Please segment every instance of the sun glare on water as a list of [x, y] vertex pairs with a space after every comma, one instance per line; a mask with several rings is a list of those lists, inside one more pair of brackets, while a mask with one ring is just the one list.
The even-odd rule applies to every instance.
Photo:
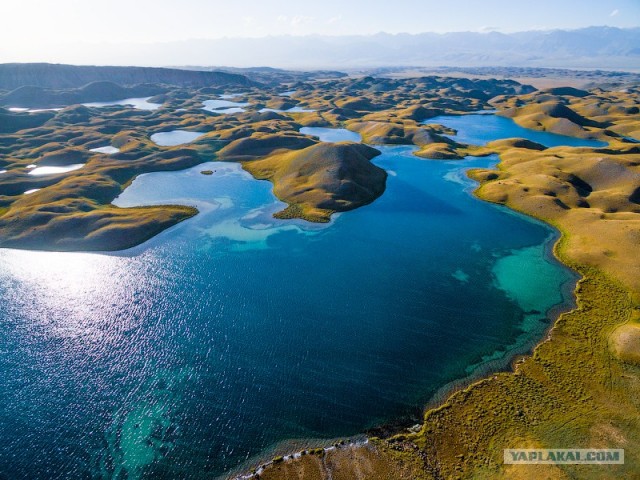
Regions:
[[118, 305], [127, 304], [126, 296], [133, 294], [132, 284], [137, 280], [124, 268], [125, 258], [95, 254], [2, 250], [0, 254], [0, 269], [3, 281], [14, 283], [19, 287], [9, 291], [14, 292], [15, 298], [5, 300], [11, 302], [16, 310], [16, 315], [27, 316], [32, 327], [47, 337], [70, 338], [82, 337], [88, 341], [102, 339], [107, 332], [106, 323], [111, 321]]

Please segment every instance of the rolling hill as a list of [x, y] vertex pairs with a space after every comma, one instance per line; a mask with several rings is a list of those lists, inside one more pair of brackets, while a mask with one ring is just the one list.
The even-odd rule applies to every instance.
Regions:
[[0, 65], [0, 89], [9, 91], [26, 86], [32, 86], [53, 89], [69, 89], [82, 87], [90, 83], [108, 81], [124, 86], [130, 86], [142, 84], [162, 84], [174, 86], [193, 87], [228, 86], [248, 86], [256, 84], [242, 75], [215, 71], [193, 71], [164, 68], [114, 66], [83, 66], [41, 63], [9, 63]]

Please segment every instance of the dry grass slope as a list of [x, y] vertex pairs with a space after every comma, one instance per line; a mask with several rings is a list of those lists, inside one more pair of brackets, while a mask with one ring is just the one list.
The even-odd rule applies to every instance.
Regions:
[[[521, 87], [507, 81], [466, 81], [436, 77], [408, 80], [373, 79], [368, 77], [299, 84], [291, 102], [278, 99], [277, 92], [245, 86], [237, 100], [252, 103], [245, 114], [224, 115], [202, 111], [202, 100], [210, 99], [217, 89], [172, 89], [162, 96], [165, 108], [151, 112], [119, 107], [98, 110], [75, 105], [55, 114], [28, 118], [19, 131], [0, 135], [0, 168], [9, 170], [0, 176], [0, 246], [62, 250], [116, 249], [130, 247], [196, 213], [193, 208], [177, 206], [119, 209], [109, 204], [139, 173], [183, 169], [214, 158], [240, 161], [255, 176], [273, 181], [275, 194], [290, 204], [279, 216], [327, 221], [332, 212], [356, 208], [374, 200], [384, 191], [385, 173], [369, 162], [378, 151], [359, 144], [322, 144], [296, 133], [301, 125], [346, 126], [363, 134], [368, 142], [418, 144], [418, 154], [432, 158], [459, 158], [468, 154], [500, 154], [499, 170], [476, 170], [472, 175], [482, 183], [477, 195], [487, 200], [506, 205], [556, 226], [564, 234], [556, 249], [558, 256], [585, 276], [578, 287], [578, 309], [559, 318], [549, 340], [516, 365], [515, 373], [500, 373], [451, 396], [442, 406], [426, 413], [422, 431], [372, 441], [365, 447], [341, 447], [322, 456], [306, 455], [296, 461], [281, 461], [267, 468], [261, 478], [616, 478], [636, 478], [640, 463], [640, 369], [637, 352], [640, 341], [640, 276], [638, 250], [640, 243], [640, 146], [624, 137], [640, 140], [639, 90], [585, 92], [559, 89], [514, 96]], [[486, 100], [499, 94], [492, 104], [521, 124], [532, 128], [607, 140], [608, 148], [545, 148], [522, 140], [508, 140], [474, 148], [453, 143], [442, 136], [447, 130], [437, 126], [422, 126], [417, 123], [442, 113], [464, 113], [490, 107]], [[503, 448], [520, 446], [577, 446], [626, 448], [626, 465], [614, 467], [505, 467], [501, 462]], [[182, 129], [207, 132], [197, 143], [176, 147], [159, 147], [148, 139], [152, 132]], [[29, 176], [27, 165], [63, 164], [83, 160], [86, 166], [67, 175]], [[318, 111], [286, 114], [258, 111], [261, 106], [293, 104]], [[87, 154], [89, 149], [110, 144], [122, 150], [113, 156]], [[41, 187], [41, 191], [25, 196], [24, 191]]]
[[277, 197], [291, 205], [278, 216], [285, 218], [299, 217], [318, 222], [327, 222], [333, 212], [350, 210], [366, 204], [370, 203], [384, 192], [386, 180], [386, 172], [369, 161], [380, 153], [371, 147], [354, 143], [345, 142], [334, 144], [321, 143], [299, 150], [273, 155], [263, 159], [244, 162], [243, 167], [258, 179], [266, 179], [274, 182], [274, 192]]
[[[426, 412], [421, 431], [372, 440], [372, 446], [336, 450], [331, 463], [303, 457], [286, 465], [271, 465], [261, 474], [260, 479], [317, 478], [361, 478], [361, 471], [371, 465], [376, 465], [365, 477], [372, 479], [408, 478], [523, 479], [539, 478], [556, 479], [635, 479], [640, 465], [640, 260], [637, 254], [640, 243], [640, 152], [635, 144], [618, 136], [638, 136], [640, 120], [632, 103], [638, 92], [593, 92], [588, 95], [557, 91], [500, 99], [495, 103], [514, 109], [516, 121], [527, 123], [533, 114], [539, 122], [528, 126], [567, 134], [567, 123], [554, 120], [558, 111], [570, 117], [566, 109], [548, 108], [551, 94], [581, 117], [571, 116], [571, 131], [609, 141], [609, 147], [598, 149], [557, 147], [550, 150], [523, 140], [500, 141], [470, 151], [482, 154], [500, 153], [499, 170], [476, 170], [470, 174], [482, 184], [476, 193], [485, 200], [500, 203], [554, 225], [563, 234], [555, 249], [556, 255], [583, 276], [576, 290], [577, 308], [559, 318], [546, 341], [539, 345], [531, 356], [516, 361], [513, 373], [499, 373], [455, 393], [439, 407]], [[569, 448], [625, 448], [625, 465], [610, 466], [561, 465], [511, 466], [502, 465], [503, 448]], [[538, 101], [543, 107], [525, 107]]]

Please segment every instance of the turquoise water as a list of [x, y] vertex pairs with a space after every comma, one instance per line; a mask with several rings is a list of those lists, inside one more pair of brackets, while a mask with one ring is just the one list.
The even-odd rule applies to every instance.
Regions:
[[450, 138], [462, 143], [477, 145], [484, 145], [490, 141], [508, 138], [524, 138], [548, 147], [562, 146], [587, 147], [605, 147], [607, 143], [595, 140], [578, 138], [546, 132], [530, 130], [522, 127], [515, 123], [512, 119], [489, 114], [470, 114], [460, 116], [444, 115], [431, 118], [422, 123], [427, 124], [440, 124], [455, 129], [458, 133]]
[[[414, 420], [436, 389], [469, 373], [470, 366], [508, 356], [510, 350], [541, 336], [550, 323], [544, 312], [563, 300], [560, 285], [573, 281], [572, 274], [542, 253], [553, 232], [543, 225], [472, 197], [465, 168], [494, 164], [496, 158], [470, 159], [459, 162], [426, 161], [411, 155], [411, 147], [379, 147], [383, 153], [373, 161], [389, 172], [386, 193], [372, 204], [337, 216], [329, 225], [277, 220], [270, 215], [284, 206], [271, 194], [271, 183], [254, 180], [236, 164], [212, 162], [179, 172], [161, 172], [139, 176], [116, 202], [119, 206], [168, 203], [196, 204], [202, 213], [136, 248], [117, 254], [54, 253], [0, 250], [0, 353], [0, 436], [0, 476], [8, 478], [211, 478], [263, 453], [282, 440], [345, 437], [399, 417]], [[211, 177], [199, 172], [213, 169]]]

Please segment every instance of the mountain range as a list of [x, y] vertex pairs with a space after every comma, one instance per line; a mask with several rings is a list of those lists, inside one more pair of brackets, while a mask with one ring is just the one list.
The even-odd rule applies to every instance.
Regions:
[[94, 45], [89, 58], [69, 57], [65, 61], [78, 64], [163, 65], [222, 65], [234, 67], [270, 66], [284, 68], [311, 69], [327, 68], [340, 69], [386, 66], [513, 66], [539, 67], [590, 68], [629, 70], [640, 69], [640, 28], [590, 27], [574, 30], [531, 31], [507, 34], [498, 32], [480, 33], [475, 32], [402, 34], [381, 33], [373, 35], [339, 36], [272, 36], [260, 38], [237, 38], [199, 39], [158, 44], [112, 44]]
[[[113, 83], [123, 86], [131, 86], [143, 84], [159, 84], [188, 87], [233, 86], [250, 86], [255, 84], [243, 75], [214, 71], [190, 71], [182, 69], [137, 67], [101, 66], [86, 66], [40, 63], [7, 63], [0, 65], [0, 90], [12, 90], [26, 86], [54, 89], [72, 89], [82, 87], [94, 82], [104, 82], [98, 85], [103, 91], [105, 86], [110, 90], [114, 89]], [[120, 91], [116, 92], [100, 92], [102, 97], [90, 101], [105, 101], [125, 97], [119, 96], [126, 93]], [[90, 96], [95, 97], [93, 90]], [[137, 92], [129, 92], [133, 96]]]

